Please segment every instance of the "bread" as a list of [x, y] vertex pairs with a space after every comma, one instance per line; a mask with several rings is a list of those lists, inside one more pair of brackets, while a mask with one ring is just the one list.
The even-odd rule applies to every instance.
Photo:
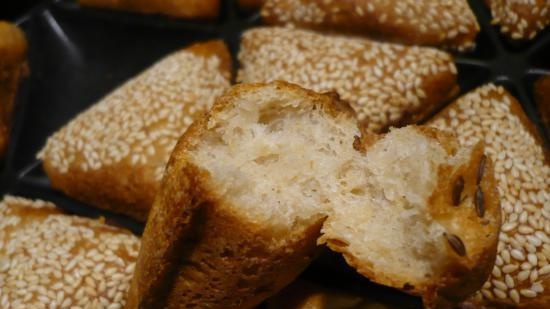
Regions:
[[64, 214], [51, 203], [38, 200], [34, 201], [18, 197], [6, 196], [0, 203], [0, 287], [0, 308], [121, 308], [125, 302], [125, 296], [135, 264], [140, 243], [139, 238], [124, 230], [107, 225], [100, 220], [81, 218]]
[[200, 114], [212, 104], [215, 98], [230, 86], [230, 55], [225, 45], [220, 40], [196, 44], [168, 56], [112, 92], [78, 116], [50, 137], [39, 156], [43, 161], [43, 167], [51, 181], [52, 186], [79, 200], [97, 207], [128, 215], [145, 222], [170, 154], [178, 139], [192, 122], [194, 117]]
[[452, 98], [457, 92], [456, 69], [451, 55], [430, 48], [408, 47], [371, 41], [364, 39], [324, 35], [308, 31], [279, 28], [256, 28], [245, 32], [242, 39], [239, 57], [241, 65], [237, 80], [246, 83], [285, 80], [319, 92], [335, 91], [354, 108], [359, 119], [369, 132], [381, 132], [392, 126], [401, 126], [417, 122], [439, 107], [444, 102]]
[[15, 98], [20, 78], [26, 74], [28, 70], [26, 61], [27, 43], [23, 31], [16, 26], [7, 22], [0, 21], [0, 157], [4, 154], [8, 145], [9, 139], [9, 135], [11, 124], [11, 119], [13, 111]]
[[[482, 145], [457, 151], [450, 136], [441, 135], [434, 130], [411, 127], [394, 130], [385, 136], [362, 136], [349, 107], [332, 95], [322, 95], [282, 81], [268, 84], [239, 84], [220, 97], [208, 115], [196, 120], [180, 140], [173, 153], [144, 232], [141, 249], [131, 287], [128, 308], [250, 308], [272, 295], [294, 279], [316, 254], [316, 244], [324, 220], [322, 242], [327, 242], [330, 247], [351, 257], [355, 252], [345, 252], [343, 241], [355, 241], [359, 247], [371, 233], [349, 240], [338, 225], [357, 224], [354, 217], [361, 218], [382, 229], [382, 222], [373, 222], [379, 206], [393, 214], [409, 206], [422, 211], [415, 217], [386, 219], [383, 223], [398, 228], [379, 238], [379, 246], [397, 254], [391, 259], [407, 258], [403, 254], [419, 249], [427, 251], [419, 259], [430, 260], [435, 257], [441, 258], [433, 263], [441, 267], [427, 278], [389, 280], [384, 275], [399, 271], [398, 267], [366, 272], [364, 255], [349, 262], [374, 280], [423, 294], [427, 300], [442, 296], [464, 297], [480, 288], [492, 267], [495, 253], [500, 211], [491, 186], [491, 164], [488, 160], [481, 186], [485, 195], [486, 216], [480, 220], [471, 204], [472, 178], [478, 169]], [[463, 207], [449, 207], [449, 183], [456, 181], [458, 173], [463, 173], [465, 182]], [[427, 241], [436, 248], [425, 248], [402, 242], [387, 245], [383, 242], [403, 235], [408, 229], [418, 232], [417, 238], [432, 237]], [[446, 242], [443, 232], [456, 234], [464, 239], [468, 254], [460, 258]], [[429, 232], [415, 228], [414, 219], [434, 228]], [[394, 178], [377, 176], [381, 166], [388, 171]], [[389, 197], [384, 198], [385, 186], [396, 186]], [[402, 161], [386, 159], [391, 157], [407, 158]], [[407, 181], [413, 188], [398, 186]], [[367, 149], [366, 154], [353, 148]], [[421, 173], [423, 178], [409, 177]], [[395, 250], [398, 245], [406, 246], [401, 250]], [[347, 211], [346, 219], [340, 218]], [[445, 173], [453, 177], [441, 177]]]
[[535, 309], [550, 308], [550, 169], [545, 151], [541, 145], [535, 127], [530, 123], [516, 99], [502, 87], [489, 84], [467, 94], [448, 107], [434, 118], [431, 123], [434, 127], [451, 131], [456, 133], [462, 146], [473, 145], [481, 140], [485, 142], [487, 155], [494, 161], [496, 178], [503, 211], [503, 223], [498, 246], [498, 255], [490, 278], [476, 297], [472, 299], [473, 303], [490, 307], [513, 307]]
[[546, 129], [547, 132], [550, 136], [550, 76], [548, 75], [542, 77], [536, 82], [534, 92], [540, 116], [541, 116], [542, 122]]
[[85, 6], [131, 11], [144, 13], [169, 15], [174, 17], [189, 18], [201, 18], [208, 19], [217, 17], [219, 15], [220, 7], [220, 0], [78, 0], [79, 4]]
[[257, 9], [261, 7], [264, 0], [238, 0], [238, 3], [240, 7], [247, 9]]
[[492, 23], [499, 25], [501, 32], [516, 40], [525, 40], [532, 39], [543, 29], [550, 24], [550, 3], [546, 0], [531, 0], [527, 1], [509, 0], [485, 0], [490, 7], [492, 14]]
[[368, 298], [367, 296], [355, 294], [339, 290], [326, 288], [306, 281], [297, 280], [273, 297], [267, 301], [267, 309], [359, 309], [397, 309], [397, 307], [385, 304]]
[[366, 35], [372, 37], [409, 44], [435, 46], [463, 51], [471, 49], [475, 46], [476, 37], [480, 29], [476, 19], [466, 0], [450, 0], [444, 1], [422, 0], [350, 0], [346, 1], [306, 0], [266, 0], [261, 12], [263, 18], [268, 24], [291, 25], [301, 28]]

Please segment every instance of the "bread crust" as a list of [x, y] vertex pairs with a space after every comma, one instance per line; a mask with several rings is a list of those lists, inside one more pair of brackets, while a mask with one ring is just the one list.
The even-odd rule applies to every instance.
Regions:
[[[127, 309], [140, 308], [229, 308], [251, 308], [278, 291], [293, 280], [309, 263], [318, 252], [316, 241], [319, 235], [323, 219], [301, 226], [296, 226], [289, 234], [277, 235], [269, 228], [248, 222], [231, 211], [229, 205], [217, 195], [207, 172], [192, 164], [188, 154], [207, 132], [209, 119], [224, 110], [231, 109], [242, 93], [260, 91], [266, 84], [247, 84], [235, 86], [219, 99], [207, 115], [195, 121], [181, 139], [173, 152], [143, 236], [142, 247], [130, 291]], [[276, 82], [271, 85], [279, 91], [292, 92], [299, 96], [306, 97], [316, 106], [322, 106], [326, 112], [335, 116], [343, 116], [354, 119], [350, 109], [343, 103], [333, 102], [331, 97], [315, 93], [287, 83]]]
[[[376, 38], [414, 45], [423, 45], [443, 47], [462, 51], [474, 48], [479, 26], [476, 19], [466, 0], [445, 1], [447, 2], [387, 0], [383, 1], [372, 1], [350, 0], [343, 1], [305, 0], [266, 0], [262, 10], [262, 17], [266, 23], [280, 25], [292, 25], [297, 27], [331, 32], [339, 32], [370, 36]], [[441, 14], [446, 12], [445, 23], [440, 23]]]
[[[196, 116], [203, 113], [215, 96], [229, 86], [231, 63], [229, 51], [222, 41], [210, 41], [203, 43], [198, 43], [167, 57], [140, 75], [123, 85], [100, 101], [95, 106], [78, 116], [49, 139], [41, 155], [44, 169], [50, 179], [52, 187], [60, 190], [72, 197], [99, 208], [127, 215], [141, 221], [145, 221], [159, 186], [162, 173], [177, 140]], [[119, 158], [119, 153], [109, 156], [112, 146], [126, 143], [131, 150], [126, 157]], [[145, 136], [161, 136], [147, 143], [147, 147], [135, 146], [132, 142], [136, 137], [135, 133]], [[174, 108], [178, 108], [183, 113], [174, 120], [161, 109], [170, 109], [175, 115]], [[100, 110], [101, 106], [122, 110], [114, 115], [106, 115]], [[99, 159], [94, 159], [90, 162], [91, 155], [85, 144], [92, 144]], [[183, 84], [195, 82], [194, 80], [205, 79], [191, 89]], [[140, 126], [138, 129], [126, 127], [130, 121]], [[109, 124], [120, 124], [115, 130], [107, 129]], [[199, 78], [196, 68], [201, 68], [205, 75]], [[215, 67], [207, 64], [213, 58], [217, 59]], [[99, 122], [104, 123], [103, 127], [90, 127]], [[151, 119], [158, 119], [151, 124], [141, 125]], [[99, 167], [94, 168], [91, 163], [99, 161]], [[175, 86], [167, 86], [166, 82], [171, 85], [175, 80], [179, 84]], [[92, 132], [90, 137], [81, 133], [87, 131]], [[145, 163], [139, 160], [142, 156], [147, 159]], [[192, 57], [194, 62], [189, 64], [188, 57]], [[142, 93], [136, 100], [136, 92]], [[80, 148], [71, 145], [82, 144]], [[147, 93], [155, 94], [147, 98]], [[106, 120], [98, 117], [111, 117]], [[138, 123], [132, 119], [139, 119]]]
[[[456, 69], [451, 55], [429, 48], [410, 47], [381, 43], [365, 39], [323, 35], [309, 31], [279, 28], [260, 27], [246, 31], [243, 35], [239, 56], [241, 65], [237, 80], [245, 83], [284, 80], [318, 92], [335, 91], [354, 108], [359, 119], [367, 131], [374, 133], [386, 132], [392, 126], [399, 127], [420, 122], [457, 94], [459, 89], [456, 78]], [[415, 85], [409, 90], [405, 85]]]
[[95, 220], [67, 215], [50, 203], [38, 200], [33, 201], [18, 197], [6, 196], [0, 203], [0, 261], [8, 261], [7, 265], [2, 263], [0, 274], [2, 285], [2, 308], [34, 308], [46, 304], [56, 307], [67, 308], [71, 306], [94, 307], [122, 306], [125, 302], [124, 294], [128, 288], [139, 247], [139, 239], [128, 231], [105, 224], [103, 219]]
[[[485, 216], [481, 219], [476, 213], [472, 200], [477, 188], [476, 181], [480, 161], [485, 152], [482, 144], [478, 144], [473, 149], [467, 162], [457, 168], [452, 166], [440, 166], [438, 173], [438, 185], [427, 202], [430, 217], [441, 224], [449, 234], [459, 235], [466, 248], [467, 256], [459, 256], [448, 243], [442, 240], [441, 245], [445, 245], [447, 249], [447, 261], [433, 278], [427, 278], [421, 285], [412, 285], [413, 279], [398, 278], [388, 273], [374, 271], [373, 266], [370, 261], [362, 260], [354, 255], [348, 248], [346, 243], [331, 237], [328, 230], [324, 230], [324, 234], [321, 239], [334, 251], [342, 253], [348, 264], [355, 268], [359, 273], [380, 284], [398, 288], [409, 294], [422, 296], [425, 306], [432, 308], [450, 308], [466, 298], [480, 288], [487, 278], [493, 266], [501, 221], [499, 199], [494, 178], [492, 164], [486, 160], [484, 177], [479, 185], [484, 193]], [[439, 131], [423, 127], [416, 127], [420, 133], [430, 138], [436, 139], [451, 156], [457, 152], [458, 147], [453, 136]], [[455, 182], [459, 175], [463, 177], [465, 185], [462, 195], [466, 200], [460, 207], [453, 207], [452, 194]], [[366, 138], [361, 141], [371, 144], [377, 142]], [[327, 221], [331, 220], [330, 215]]]
[[[547, 308], [550, 304], [550, 275], [544, 272], [550, 270], [544, 266], [548, 264], [550, 256], [549, 244], [550, 221], [546, 212], [548, 201], [548, 181], [550, 177], [548, 165], [548, 151], [544, 149], [535, 126], [528, 119], [517, 100], [502, 87], [490, 84], [474, 90], [450, 105], [431, 120], [430, 125], [445, 130], [451, 130], [457, 134], [462, 145], [484, 140], [488, 154], [494, 162], [497, 185], [501, 197], [503, 222], [499, 241], [495, 265], [488, 280], [480, 291], [465, 304], [465, 308]], [[538, 197], [534, 199], [525, 199], [526, 196]], [[465, 117], [468, 113], [475, 116]]]
[[492, 14], [492, 23], [500, 25], [501, 32], [506, 35], [515, 40], [532, 40], [539, 32], [550, 24], [550, 6], [546, 0], [519, 1], [509, 0], [485, 0], [485, 3], [490, 7]]
[[176, 17], [187, 18], [202, 18], [209, 19], [218, 17], [220, 8], [220, 0], [78, 0], [80, 5], [120, 10], [133, 11], [143, 13], [155, 14], [157, 13]]
[[25, 35], [21, 29], [11, 23], [0, 21], [0, 157], [4, 154], [8, 145], [12, 117], [17, 90], [21, 78], [28, 74], [28, 68], [26, 60], [27, 46]]

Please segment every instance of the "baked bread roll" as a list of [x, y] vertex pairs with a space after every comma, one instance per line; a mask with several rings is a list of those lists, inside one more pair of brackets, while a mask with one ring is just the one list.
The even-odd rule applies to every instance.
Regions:
[[419, 121], [457, 93], [456, 68], [452, 57], [447, 53], [428, 48], [411, 47], [382, 43], [356, 38], [350, 38], [317, 34], [309, 31], [280, 28], [256, 28], [245, 32], [242, 39], [239, 57], [241, 65], [237, 80], [245, 83], [281, 80], [295, 83], [318, 92], [335, 91], [352, 106], [360, 120], [369, 132], [381, 132], [392, 126], [401, 126]]
[[0, 204], [0, 308], [122, 308], [126, 300], [126, 294], [134, 268], [140, 243], [139, 238], [124, 230], [107, 225], [100, 220], [93, 220], [64, 214], [51, 203], [38, 200], [33, 201], [18, 197], [6, 196]]
[[7, 22], [0, 21], [0, 157], [5, 153], [9, 140], [9, 135], [11, 124], [11, 120], [14, 104], [16, 94], [20, 78], [28, 72], [26, 60], [27, 44], [24, 33], [16, 26]]
[[132, 11], [141, 13], [162, 14], [176, 17], [189, 18], [214, 18], [219, 15], [220, 7], [220, 0], [78, 0], [80, 5], [120, 10]]
[[[478, 217], [471, 201], [482, 154], [482, 146], [457, 150], [453, 138], [431, 129], [411, 127], [396, 129], [385, 136], [367, 136], [363, 138], [350, 108], [332, 95], [322, 95], [282, 81], [268, 84], [245, 84], [236, 86], [219, 98], [209, 114], [196, 120], [180, 140], [173, 153], [144, 232], [141, 249], [131, 287], [128, 308], [250, 308], [279, 290], [296, 277], [316, 254], [321, 227], [326, 218], [322, 241], [351, 258], [355, 251], [346, 252], [344, 242], [357, 242], [352, 248], [368, 245], [382, 267], [367, 273], [367, 259], [364, 254], [349, 262], [374, 280], [421, 294], [429, 301], [450, 295], [459, 300], [480, 288], [491, 269], [496, 251], [496, 237], [500, 225], [498, 204], [491, 186], [491, 164], [488, 160], [478, 190], [483, 191], [484, 215]], [[464, 180], [464, 190], [458, 194], [462, 205], [453, 208], [449, 186], [456, 183], [460, 174]], [[389, 275], [402, 270], [408, 274], [420, 264], [424, 277], [387, 279]], [[357, 227], [359, 232], [341, 229], [346, 224]], [[364, 228], [365, 222], [356, 221], [356, 216], [377, 227]], [[382, 259], [398, 263], [388, 267]], [[412, 230], [416, 233], [416, 240], [409, 234]], [[358, 235], [349, 239], [344, 233]], [[366, 154], [357, 150], [366, 148]]]
[[267, 309], [358, 309], [398, 309], [397, 307], [389, 305], [354, 294], [338, 290], [322, 287], [306, 281], [297, 280], [273, 297], [267, 301]]
[[535, 92], [535, 96], [538, 106], [540, 116], [548, 134], [550, 135], [550, 75], [542, 77], [536, 82], [534, 92]]
[[527, 1], [519, 0], [485, 0], [490, 7], [492, 14], [492, 23], [500, 25], [501, 32], [516, 40], [523, 40], [532, 39], [543, 29], [550, 24], [550, 2], [547, 0], [531, 0]]
[[498, 255], [491, 276], [481, 291], [472, 301], [476, 304], [491, 307], [514, 307], [535, 309], [550, 308], [550, 168], [535, 128], [529, 121], [516, 99], [501, 87], [490, 84], [469, 93], [455, 102], [435, 117], [432, 122], [434, 127], [451, 131], [457, 133], [461, 146], [470, 146], [480, 141], [485, 141], [487, 154], [495, 163], [495, 173], [503, 211], [503, 223], [498, 246]]
[[109, 94], [51, 136], [39, 156], [43, 161], [43, 167], [50, 179], [52, 186], [79, 200], [97, 207], [128, 215], [140, 220], [145, 221], [163, 174], [165, 166], [178, 139], [192, 122], [194, 117], [209, 107], [217, 96], [230, 86], [230, 53], [220, 40], [197, 44], [171, 54]]
[[393, 0], [359, 0], [337, 1], [315, 0], [266, 0], [261, 12], [263, 18], [268, 24], [288, 25], [317, 30], [324, 30], [365, 35], [408, 44], [436, 46], [463, 51], [474, 48], [476, 37], [480, 29], [476, 19], [466, 0], [450, 0], [444, 1], [422, 0], [411, 1]]

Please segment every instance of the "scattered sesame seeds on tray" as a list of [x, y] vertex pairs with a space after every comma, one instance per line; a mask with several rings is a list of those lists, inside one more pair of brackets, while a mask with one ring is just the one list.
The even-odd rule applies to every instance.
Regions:
[[[469, 30], [475, 29], [478, 34], [474, 50], [471, 43], [453, 43], [449, 38], [458, 37], [450, 24], [430, 23], [434, 26], [449, 30], [439, 39], [447, 43], [424, 42], [423, 45], [451, 47], [454, 66], [449, 60], [446, 52], [414, 47], [417, 52], [429, 50], [436, 60], [413, 58], [406, 66], [417, 66], [418, 78], [402, 79], [403, 85], [365, 83], [340, 96], [352, 101], [366, 95], [378, 98], [391, 88], [393, 92], [415, 101], [431, 95], [431, 91], [415, 87], [421, 77], [431, 75], [432, 66], [426, 66], [428, 75], [418, 68], [430, 60], [438, 63], [433, 70], [452, 74], [460, 87], [460, 102], [478, 102], [479, 109], [450, 108], [442, 113], [455, 111], [458, 123], [452, 120], [435, 122], [455, 129], [465, 144], [472, 143], [466, 135], [480, 133], [476, 125], [489, 126], [495, 133], [487, 135], [489, 154], [498, 169], [507, 171], [512, 177], [497, 176], [501, 192], [509, 192], [502, 201], [504, 223], [495, 267], [490, 279], [472, 302], [491, 301], [509, 304], [538, 299], [550, 290], [546, 282], [549, 275], [548, 210], [548, 165], [542, 166], [537, 162], [550, 145], [547, 135], [543, 135], [539, 146], [534, 146], [533, 131], [543, 132], [533, 89], [535, 81], [550, 73], [550, 32], [545, 27], [548, 14], [544, 7], [532, 8], [527, 17], [538, 14], [538, 22], [521, 21], [505, 29], [505, 20], [521, 20], [523, 15], [513, 13], [520, 4], [542, 5], [545, 0], [494, 0], [490, 6], [482, 1], [468, 1], [478, 23], [468, 18]], [[163, 57], [193, 43], [222, 38], [232, 52], [235, 76], [238, 71], [238, 58], [241, 38], [246, 31], [263, 23], [260, 13], [239, 8], [236, 0], [223, 1], [219, 18], [212, 21], [191, 21], [159, 16], [83, 8], [71, 0], [51, 0], [37, 7], [17, 21], [29, 39], [29, 63], [31, 74], [21, 83], [9, 147], [3, 160], [1, 193], [51, 201], [69, 213], [89, 217], [100, 216], [139, 233], [144, 225], [131, 219], [78, 202], [53, 189], [36, 155], [42, 149], [50, 135], [114, 89]], [[370, 283], [345, 266], [344, 262], [329, 255], [324, 255], [303, 274], [303, 279], [364, 294], [374, 295], [375, 299], [400, 308], [422, 308], [419, 299]], [[371, 75], [409, 74], [407, 68], [399, 69], [399, 59], [392, 56], [396, 51], [387, 41], [373, 49]], [[333, 53], [335, 57], [343, 57], [364, 38], [346, 38], [338, 41], [353, 42], [339, 54], [324, 43], [310, 47], [321, 54]], [[521, 118], [494, 118], [506, 112], [506, 108], [522, 109], [525, 115]], [[398, 1], [394, 11], [408, 12], [411, 1]], [[73, 219], [64, 214], [56, 214], [71, 232]], [[517, 44], [509, 44], [508, 36], [534, 39]], [[390, 16], [377, 15], [377, 22], [390, 23]], [[308, 82], [315, 77], [297, 75], [297, 82]], [[440, 14], [427, 14], [440, 21], [447, 20], [444, 13]], [[409, 21], [421, 30], [425, 24], [414, 18]], [[373, 127], [373, 131], [383, 128], [383, 115]], [[352, 65], [347, 65], [343, 74], [359, 71]], [[86, 168], [98, 167], [92, 154]], [[129, 161], [142, 162], [142, 156], [129, 155]], [[442, 109], [454, 100], [450, 98], [436, 107]], [[261, 76], [264, 67], [246, 74]], [[295, 71], [309, 72], [313, 67], [298, 67]], [[40, 202], [21, 202], [27, 206], [47, 204]], [[485, 100], [487, 94], [495, 94], [497, 99]], [[280, 46], [289, 49], [294, 43], [290, 41]], [[469, 94], [473, 90], [491, 82], [498, 86], [485, 86]], [[261, 66], [263, 59], [248, 59]], [[318, 66], [326, 65], [325, 59], [320, 59]], [[367, 14], [368, 8], [354, 11]], [[533, 160], [523, 160], [528, 152]], [[0, 297], [0, 307], [5, 298], [3, 293]], [[439, 1], [447, 3], [458, 3], [464, 1]], [[528, 133], [520, 124], [528, 124]], [[517, 184], [524, 177], [531, 180]], [[65, 291], [62, 302], [69, 299]], [[431, 115], [422, 115], [426, 122]], [[7, 266], [0, 261], [0, 270]], [[297, 59], [283, 59], [289, 63]], [[397, 91], [404, 86], [408, 91]], [[256, 48], [269, 48], [264, 44]], [[340, 83], [342, 89], [350, 87]]]

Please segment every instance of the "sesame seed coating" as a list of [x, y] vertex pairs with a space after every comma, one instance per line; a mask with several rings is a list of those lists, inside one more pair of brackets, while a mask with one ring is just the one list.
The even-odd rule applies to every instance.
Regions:
[[550, 182], [550, 167], [546, 160], [544, 150], [532, 126], [516, 100], [504, 88], [489, 84], [465, 95], [435, 117], [430, 125], [457, 133], [461, 145], [470, 146], [482, 139], [486, 142], [486, 152], [494, 164], [503, 213], [503, 223], [499, 239], [497, 259], [491, 276], [480, 293], [487, 302], [511, 305], [520, 303], [527, 308], [537, 308], [542, 304], [548, 305], [549, 298], [544, 292], [550, 288], [549, 264], [550, 260]]
[[268, 82], [278, 80], [288, 81], [319, 92], [336, 90], [343, 100], [347, 100], [356, 112], [358, 118], [370, 132], [380, 132], [392, 125], [396, 126], [414, 123], [435, 108], [456, 91], [456, 68], [450, 55], [430, 48], [401, 46], [396, 44], [380, 43], [364, 39], [319, 34], [309, 31], [274, 27], [276, 28], [258, 28], [247, 31], [243, 35], [239, 57], [241, 68], [238, 75], [238, 82]]
[[533, 39], [537, 34], [541, 30], [550, 24], [550, 1], [546, 0], [489, 0], [490, 6], [492, 13], [492, 23], [500, 25], [501, 32], [508, 35], [513, 39], [519, 40], [522, 39]]
[[283, 25], [289, 25], [310, 29], [335, 31], [380, 37], [403, 43], [435, 46], [454, 49], [461, 51], [473, 48], [475, 44], [475, 38], [480, 29], [476, 19], [466, 0], [371, 0], [367, 1], [361, 0], [340, 1], [334, 0], [267, 0], [262, 9], [261, 15], [267, 23]]
[[121, 308], [125, 303], [126, 294], [133, 272], [139, 249], [140, 242], [139, 238], [126, 231], [105, 224], [99, 220], [95, 220], [66, 215], [50, 203], [39, 200], [33, 201], [18, 197], [6, 196], [0, 205], [0, 307], [13, 309], [42, 308]]
[[[44, 161], [44, 167], [54, 186], [61, 189], [71, 196], [96, 206], [133, 215], [142, 220], [145, 218], [171, 153], [178, 139], [192, 122], [195, 116], [199, 115], [211, 106], [217, 96], [224, 92], [230, 85], [229, 69], [222, 69], [222, 57], [215, 53], [208, 55], [199, 54], [186, 49], [166, 57], [136, 77], [130, 80], [82, 113], [49, 138], [39, 157]], [[201, 46], [205, 48], [215, 48], [222, 44], [224, 53], [229, 53], [222, 43], [214, 41], [207, 43], [193, 45], [194, 50]], [[133, 210], [124, 209], [124, 203], [140, 209], [137, 216]], [[93, 194], [106, 198], [106, 200], [95, 200]], [[83, 190], [94, 191], [85, 196]], [[85, 189], [74, 189], [79, 185]]]

